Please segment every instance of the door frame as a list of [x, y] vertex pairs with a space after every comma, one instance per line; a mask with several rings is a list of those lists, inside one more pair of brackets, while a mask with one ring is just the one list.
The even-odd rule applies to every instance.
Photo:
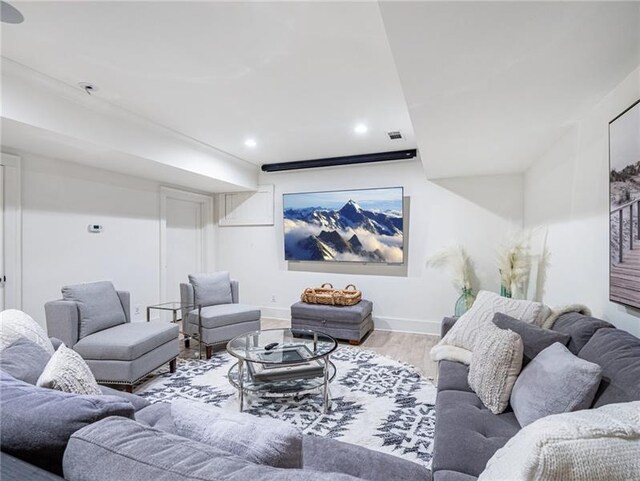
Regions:
[[21, 157], [14, 155], [0, 152], [0, 164], [4, 169], [4, 250], [11, 255], [5, 255], [5, 272], [1, 274], [6, 276], [10, 281], [4, 285], [5, 299], [5, 308], [22, 309], [23, 294], [22, 277], [22, 208], [21, 185]]
[[159, 299], [161, 303], [175, 300], [166, 298], [167, 274], [167, 247], [166, 243], [167, 215], [167, 201], [170, 199], [188, 201], [201, 204], [201, 227], [202, 225], [201, 254], [202, 264], [206, 272], [214, 270], [214, 224], [213, 213], [214, 209], [213, 200], [213, 196], [187, 191], [169, 187], [161, 186], [160, 191], [160, 291]]

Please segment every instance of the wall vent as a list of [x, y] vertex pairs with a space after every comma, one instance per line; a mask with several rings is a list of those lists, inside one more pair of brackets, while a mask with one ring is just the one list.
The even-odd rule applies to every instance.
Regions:
[[402, 133], [399, 131], [389, 131], [391, 132], [387, 132], [387, 134], [390, 140], [398, 140], [403, 138]]

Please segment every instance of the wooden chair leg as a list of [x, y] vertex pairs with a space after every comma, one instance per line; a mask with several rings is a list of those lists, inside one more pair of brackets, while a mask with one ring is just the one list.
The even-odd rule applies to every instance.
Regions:
[[209, 360], [212, 356], [213, 350], [213, 346], [209, 345], [207, 346], [206, 347], [206, 359]]
[[358, 340], [349, 340], [349, 344], [354, 346], [358, 346], [360, 345], [360, 341]]
[[189, 348], [190, 346], [190, 338], [185, 338], [184, 340], [184, 344], [185, 348]]
[[126, 384], [124, 387], [126, 392], [129, 393], [133, 393], [133, 384]]
[[169, 362], [170, 373], [175, 373], [176, 371], [176, 367], [177, 361], [178, 360], [174, 359]]

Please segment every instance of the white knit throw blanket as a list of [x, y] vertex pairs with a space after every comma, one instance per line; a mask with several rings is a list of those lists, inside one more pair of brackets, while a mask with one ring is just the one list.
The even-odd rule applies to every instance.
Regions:
[[586, 316], [591, 316], [591, 310], [587, 306], [580, 304], [571, 304], [565, 306], [553, 309], [551, 315], [545, 319], [541, 326], [542, 327], [547, 329], [551, 329], [556, 321], [561, 315], [572, 312], [576, 312]]
[[638, 481], [640, 477], [640, 401], [607, 405], [596, 409], [589, 409], [544, 417], [526, 426], [494, 454], [477, 481]]

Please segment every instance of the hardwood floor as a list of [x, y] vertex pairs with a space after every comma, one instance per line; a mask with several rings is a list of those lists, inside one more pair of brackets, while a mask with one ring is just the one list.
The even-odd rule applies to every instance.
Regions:
[[[422, 334], [382, 331], [374, 331], [367, 336], [359, 346], [350, 346], [352, 347], [370, 350], [387, 357], [410, 364], [420, 371], [425, 378], [435, 380], [437, 371], [437, 363], [432, 361], [429, 356], [429, 350], [440, 340], [439, 336]], [[261, 324], [263, 329], [283, 328], [290, 326], [290, 321], [270, 319], [262, 319]], [[181, 357], [191, 358], [197, 355], [198, 342], [192, 342], [191, 348], [182, 349]], [[216, 346], [215, 350], [224, 349], [224, 345]], [[340, 342], [341, 345], [349, 346], [349, 342]]]

